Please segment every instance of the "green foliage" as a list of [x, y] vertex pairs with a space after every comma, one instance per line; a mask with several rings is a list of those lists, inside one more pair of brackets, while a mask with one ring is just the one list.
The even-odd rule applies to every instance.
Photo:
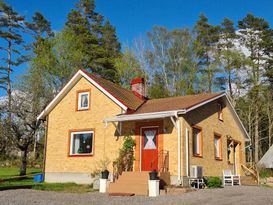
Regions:
[[98, 177], [102, 171], [108, 170], [109, 168], [109, 166], [111, 162], [109, 158], [108, 157], [104, 157], [104, 158], [96, 162], [95, 163], [95, 167], [91, 174], [92, 177]]
[[80, 42], [81, 47], [77, 49], [79, 52], [83, 53], [86, 58], [78, 62], [84, 64], [83, 68], [88, 68], [92, 72], [96, 73], [108, 80], [113, 81], [118, 81], [114, 64], [115, 64], [115, 60], [120, 54], [120, 44], [117, 38], [115, 29], [108, 20], [104, 20], [104, 18], [102, 15], [95, 11], [95, 1], [91, 0], [82, 0], [76, 5], [77, 9], [72, 9], [68, 16], [65, 29], [66, 29], [75, 34]]
[[123, 171], [131, 171], [133, 170], [134, 154], [135, 141], [131, 136], [127, 136], [123, 138], [125, 139], [124, 140], [122, 148], [119, 151], [119, 155], [117, 159], [115, 160], [114, 164], [117, 170], [115, 170], [119, 173], [121, 173]]
[[218, 177], [209, 177], [208, 182], [208, 187], [211, 188], [221, 188], [222, 186], [222, 180]]
[[213, 86], [217, 85], [220, 81], [220, 86], [223, 84], [221, 80], [217, 79], [222, 77], [218, 75], [223, 72], [220, 66], [220, 61], [219, 54], [217, 51], [217, 44], [219, 41], [220, 26], [214, 26], [208, 23], [208, 18], [202, 14], [197, 22], [194, 28], [194, 32], [196, 33], [196, 38], [194, 44], [194, 48], [198, 58], [199, 72], [206, 78], [203, 82], [206, 86], [205, 90], [208, 92], [212, 92]]
[[127, 46], [126, 46], [124, 51], [122, 55], [115, 60], [115, 69], [116, 67], [118, 77], [122, 86], [128, 89], [130, 89], [130, 83], [133, 78], [140, 77], [144, 77], [144, 71], [140, 69], [140, 63], [137, 59], [133, 51]]
[[259, 174], [261, 178], [265, 178], [272, 177], [273, 175], [272, 171], [269, 169], [265, 169], [265, 168], [261, 170], [260, 169]]

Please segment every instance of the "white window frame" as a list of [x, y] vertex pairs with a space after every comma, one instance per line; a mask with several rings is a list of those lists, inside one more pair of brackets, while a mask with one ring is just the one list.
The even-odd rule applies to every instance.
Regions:
[[221, 139], [222, 140], [220, 135], [216, 135], [215, 133], [214, 138], [214, 144], [215, 152], [214, 156], [215, 154], [215, 159], [220, 160], [222, 159], [222, 150], [221, 145], [222, 147], [222, 143]]
[[[94, 131], [90, 130], [91, 131], [79, 131], [71, 132], [70, 135], [70, 147], [69, 154], [70, 156], [81, 155], [93, 155], [94, 149]], [[73, 138], [75, 134], [90, 134], [88, 133], [92, 133], [92, 148], [91, 153], [77, 153], [73, 154], [72, 152], [73, 144]]]
[[223, 105], [220, 103], [218, 103], [218, 120], [223, 121]]
[[[77, 101], [78, 105], [78, 110], [88, 110], [90, 106], [90, 92], [79, 92], [78, 95], [78, 103]], [[87, 107], [82, 107], [81, 104], [81, 98], [84, 94], [85, 96], [87, 93], [88, 105]]]
[[[203, 153], [202, 152], [202, 141], [201, 143], [202, 137], [202, 130], [201, 128], [193, 127], [192, 130], [193, 128], [193, 155], [198, 157], [202, 157]], [[199, 131], [197, 135], [195, 136], [194, 135], [194, 130], [198, 130]], [[194, 142], [196, 142], [196, 153], [194, 152], [195, 148], [195, 146], [194, 148], [195, 144]], [[194, 139], [195, 137], [197, 138], [195, 139]]]

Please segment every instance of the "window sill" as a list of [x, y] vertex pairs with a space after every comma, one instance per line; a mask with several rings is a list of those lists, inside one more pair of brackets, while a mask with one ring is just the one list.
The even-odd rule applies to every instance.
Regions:
[[202, 158], [204, 157], [201, 155], [193, 154], [193, 157]]
[[223, 159], [221, 158], [215, 158], [216, 161], [223, 161]]
[[68, 157], [91, 157], [94, 155], [92, 154], [75, 154], [71, 155], [68, 155]]
[[80, 109], [75, 110], [77, 111], [86, 111], [90, 109], [88, 108], [82, 108]]

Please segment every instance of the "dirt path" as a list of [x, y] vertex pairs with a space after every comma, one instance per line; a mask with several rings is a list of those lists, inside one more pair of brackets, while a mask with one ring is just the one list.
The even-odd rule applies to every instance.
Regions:
[[167, 195], [155, 198], [143, 197], [110, 197], [105, 194], [96, 193], [78, 194], [51, 192], [28, 190], [20, 190], [0, 191], [0, 205], [5, 205], [55, 205], [119, 205], [153, 204], [160, 205], [200, 205], [198, 204], [207, 205], [228, 205], [232, 204], [253, 205], [273, 205], [273, 189], [269, 188], [245, 186], [240, 187], [228, 187], [221, 189], [217, 189], [211, 190], [207, 189], [174, 196]]

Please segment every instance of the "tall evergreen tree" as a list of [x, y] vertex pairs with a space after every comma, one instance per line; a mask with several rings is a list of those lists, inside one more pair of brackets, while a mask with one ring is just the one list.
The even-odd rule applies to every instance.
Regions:
[[13, 69], [17, 67], [27, 60], [26, 59], [22, 52], [22, 47], [24, 43], [22, 36], [22, 32], [24, 28], [23, 26], [24, 22], [24, 17], [15, 12], [12, 7], [8, 5], [2, 1], [0, 4], [0, 38], [3, 42], [3, 46], [0, 48], [5, 54], [1, 59], [2, 63], [0, 69], [0, 84], [1, 88], [3, 88], [7, 91], [8, 101], [8, 110], [9, 122], [11, 119], [11, 115], [10, 108], [11, 110], [12, 93], [11, 76]]
[[108, 20], [105, 21], [102, 15], [95, 11], [95, 0], [80, 0], [76, 5], [76, 9], [73, 9], [68, 15], [68, 19], [66, 23], [66, 29], [73, 31], [77, 35], [81, 42], [82, 46], [82, 51], [88, 59], [82, 63], [84, 68], [88, 68], [92, 72], [96, 73], [109, 80], [114, 81], [118, 81], [117, 77], [117, 73], [115, 69], [114, 63], [114, 59], [120, 55], [120, 44], [118, 41], [116, 34], [115, 29]]
[[[196, 34], [195, 48], [199, 61], [200, 72], [204, 75], [206, 84], [207, 84], [207, 92], [212, 92], [213, 85], [215, 81], [215, 78], [217, 78], [216, 74], [220, 73], [221, 71], [219, 64], [219, 58], [216, 45], [217, 45], [219, 38], [219, 34], [220, 30], [219, 26], [214, 26], [209, 24], [208, 22], [208, 18], [204, 15], [200, 15], [199, 19], [196, 23], [194, 30]], [[222, 82], [219, 79], [218, 82]]]
[[240, 52], [236, 47], [236, 43], [238, 39], [233, 22], [227, 18], [224, 18], [224, 19], [221, 25], [220, 36], [218, 47], [220, 51], [220, 58], [226, 74], [226, 78], [225, 80], [227, 81], [229, 94], [232, 99], [234, 99], [234, 95], [233, 86], [236, 85], [236, 87], [240, 86], [238, 82], [237, 74], [239, 70], [240, 67], [245, 63], [245, 59], [243, 53]]
[[272, 46], [272, 39], [273, 33], [267, 21], [261, 18], [253, 16], [252, 14], [248, 14], [245, 18], [239, 21], [238, 24], [240, 35], [240, 39], [241, 43], [244, 47], [248, 49], [249, 53], [249, 58], [252, 64], [249, 66], [249, 70], [246, 70], [248, 74], [246, 81], [248, 85], [249, 89], [249, 93], [255, 102], [253, 110], [254, 126], [253, 140], [254, 144], [254, 158], [255, 162], [258, 162], [260, 153], [260, 112], [262, 104], [261, 103], [261, 88], [262, 78], [264, 75], [265, 71], [264, 67], [270, 58], [268, 54], [269, 52], [268, 48]]

